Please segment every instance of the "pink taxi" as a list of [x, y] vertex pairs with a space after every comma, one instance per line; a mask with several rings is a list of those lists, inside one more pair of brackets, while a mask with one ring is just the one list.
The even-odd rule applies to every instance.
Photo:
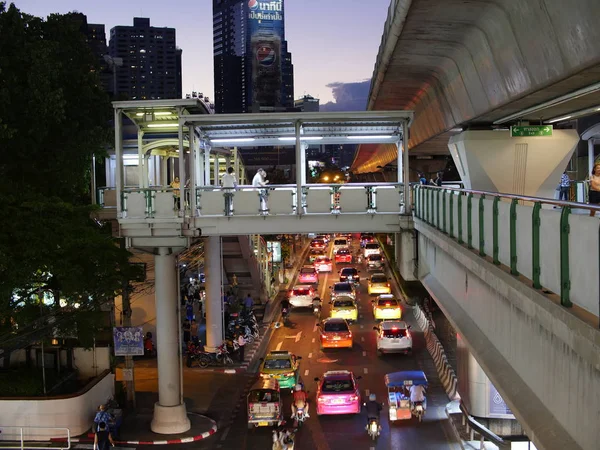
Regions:
[[361, 410], [361, 396], [357, 381], [361, 376], [355, 377], [352, 372], [346, 370], [326, 371], [321, 378], [314, 378], [318, 383], [317, 396], [317, 415], [352, 414], [360, 414]]

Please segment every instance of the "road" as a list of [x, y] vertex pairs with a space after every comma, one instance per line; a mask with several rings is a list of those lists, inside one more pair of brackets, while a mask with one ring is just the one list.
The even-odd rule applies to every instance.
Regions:
[[[353, 264], [360, 271], [361, 283], [356, 292], [359, 305], [359, 321], [351, 326], [354, 337], [353, 350], [339, 349], [320, 351], [316, 327], [317, 319], [310, 310], [294, 310], [291, 315], [291, 326], [276, 330], [269, 344], [269, 350], [287, 350], [301, 357], [300, 373], [309, 395], [311, 406], [311, 416], [297, 435], [296, 450], [347, 450], [349, 445], [354, 449], [417, 449], [436, 450], [447, 449], [456, 450], [460, 448], [448, 423], [444, 408], [448, 401], [425, 345], [423, 334], [419, 331], [410, 309], [404, 304], [404, 319], [413, 326], [413, 354], [377, 356], [373, 314], [364, 278], [368, 276], [365, 265]], [[382, 412], [382, 434], [376, 443], [372, 443], [365, 430], [365, 415], [349, 416], [317, 416], [314, 405], [316, 388], [314, 378], [322, 375], [326, 370], [351, 370], [362, 379], [358, 382], [364, 399], [371, 393], [376, 393], [378, 401], [385, 401], [387, 393], [383, 379], [386, 373], [402, 370], [424, 370], [429, 380], [427, 413], [421, 424], [413, 420], [399, 422], [389, 425], [387, 405]], [[271, 428], [248, 430], [245, 409], [243, 405], [232, 425], [217, 436], [215, 448], [258, 450], [271, 449]], [[320, 275], [319, 290], [324, 306], [321, 318], [329, 317], [329, 287], [339, 279], [337, 272], [348, 264], [334, 265], [333, 273]], [[290, 414], [291, 394], [286, 392], [283, 398], [287, 418]], [[358, 235], [354, 235], [353, 250], [358, 249]], [[394, 293], [399, 296], [398, 286], [393, 286]]]

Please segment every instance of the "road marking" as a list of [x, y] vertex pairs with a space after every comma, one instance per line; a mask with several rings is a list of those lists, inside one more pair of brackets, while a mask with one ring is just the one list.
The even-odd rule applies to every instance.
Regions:
[[365, 327], [364, 326], [362, 323], [360, 326], [361, 329]]
[[304, 376], [308, 376], [309, 372], [309, 371], [307, 368], [304, 373]]
[[283, 341], [282, 341], [278, 343], [275, 349], [276, 351], [280, 351], [281, 347], [282, 347]]
[[312, 338], [312, 343], [315, 343], [315, 338]]
[[363, 351], [363, 357], [366, 357], [367, 353], [366, 351]]
[[302, 331], [300, 331], [297, 335], [295, 339], [295, 342], [299, 342], [299, 341], [301, 338]]
[[364, 368], [364, 374], [368, 374], [368, 368]]
[[229, 427], [225, 429], [221, 438], [221, 441], [225, 441], [227, 438], [229, 432], [231, 428], [232, 427]]
[[[318, 322], [315, 322], [315, 324], [313, 328], [313, 333], [317, 331], [318, 326]], [[314, 343], [314, 340], [313, 341]]]
[[365, 338], [363, 337], [361, 337], [361, 341], [364, 342], [365, 340]]
[[365, 389], [365, 396], [368, 397], [369, 397], [370, 393], [370, 390], [369, 389]]
[[312, 353], [309, 353], [308, 356], [309, 359], [312, 358]]

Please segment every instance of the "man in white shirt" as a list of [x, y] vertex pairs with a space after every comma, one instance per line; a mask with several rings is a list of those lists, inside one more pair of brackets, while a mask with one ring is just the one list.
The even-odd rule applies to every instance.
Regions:
[[229, 167], [226, 173], [222, 175], [221, 179], [221, 183], [223, 188], [225, 200], [225, 215], [230, 216], [233, 212], [233, 191], [237, 186], [237, 181], [235, 176], [233, 167]]
[[[270, 182], [267, 180], [265, 180], [266, 176], [266, 172], [261, 168], [259, 168], [252, 181], [252, 186], [256, 188], [264, 188]], [[267, 194], [266, 189], [259, 189], [260, 203], [260, 209], [261, 213], [265, 213], [268, 211], [266, 202]]]
[[412, 385], [410, 388], [410, 399], [411, 403], [415, 404], [417, 402], [424, 402], [425, 400], [425, 387], [422, 385]]

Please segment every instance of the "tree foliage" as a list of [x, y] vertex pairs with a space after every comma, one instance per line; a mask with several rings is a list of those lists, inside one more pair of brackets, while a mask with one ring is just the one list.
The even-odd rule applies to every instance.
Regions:
[[129, 253], [117, 245], [110, 232], [91, 219], [90, 185], [92, 155], [103, 156], [110, 141], [110, 102], [100, 83], [95, 58], [86, 40], [81, 16], [77, 14], [51, 15], [46, 20], [22, 13], [14, 6], [0, 1], [0, 332], [25, 322], [33, 309], [39, 316], [40, 310], [31, 306], [39, 303], [43, 293], [51, 293], [55, 308], [59, 308], [59, 299], [68, 307], [77, 303], [82, 314], [96, 309], [119, 293], [124, 277], [133, 277], [128, 261]]

